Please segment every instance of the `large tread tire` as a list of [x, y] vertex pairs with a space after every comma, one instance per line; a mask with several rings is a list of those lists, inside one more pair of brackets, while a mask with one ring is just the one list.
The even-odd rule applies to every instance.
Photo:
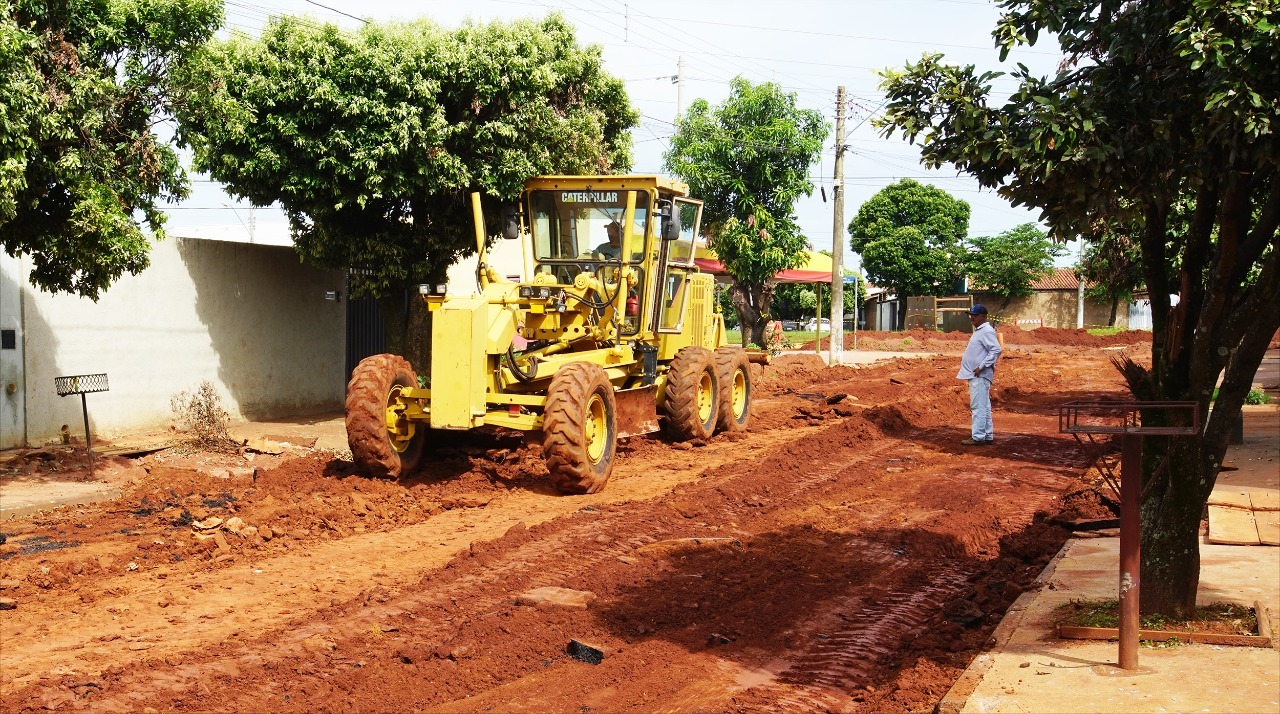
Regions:
[[571, 362], [556, 371], [549, 385], [543, 420], [543, 453], [552, 483], [558, 491], [569, 494], [591, 494], [603, 490], [611, 474], [617, 446], [616, 399], [614, 389], [602, 367], [589, 362]]
[[397, 451], [391, 441], [386, 424], [386, 412], [393, 389], [397, 387], [418, 387], [417, 377], [410, 363], [402, 357], [388, 354], [379, 354], [363, 359], [353, 372], [347, 389], [346, 410], [346, 425], [349, 446], [355, 465], [360, 472], [373, 477], [396, 478], [410, 472], [418, 466], [425, 450], [426, 432], [428, 428], [425, 424], [416, 424], [414, 435], [405, 449]]
[[743, 348], [726, 346], [715, 349], [714, 353], [720, 385], [720, 405], [717, 430], [724, 433], [737, 433], [745, 431], [749, 426], [752, 391], [752, 384], [748, 358]]
[[710, 438], [714, 432], [719, 412], [720, 389], [715, 360], [711, 351], [703, 347], [689, 346], [679, 350], [670, 363], [660, 412], [663, 417], [663, 425], [669, 435], [680, 441]]

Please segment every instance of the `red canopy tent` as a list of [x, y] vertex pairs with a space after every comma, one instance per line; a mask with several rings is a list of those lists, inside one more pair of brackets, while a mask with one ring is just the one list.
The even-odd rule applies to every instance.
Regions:
[[[830, 284], [832, 279], [831, 272], [800, 269], [790, 269], [781, 271], [774, 275], [774, 279], [781, 283], [821, 283]], [[695, 263], [701, 271], [718, 276], [726, 274], [726, 269], [718, 260], [707, 258], [695, 258]]]

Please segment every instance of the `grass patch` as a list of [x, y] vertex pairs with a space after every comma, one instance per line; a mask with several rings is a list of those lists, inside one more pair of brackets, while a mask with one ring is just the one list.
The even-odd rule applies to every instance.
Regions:
[[[1140, 615], [1139, 628], [1147, 630], [1214, 633], [1222, 634], [1257, 635], [1258, 625], [1255, 611], [1250, 607], [1238, 604], [1219, 602], [1199, 607], [1192, 618], [1184, 620], [1174, 620], [1158, 614]], [[1058, 607], [1054, 622], [1061, 625], [1106, 628], [1119, 628], [1118, 600], [1114, 599], [1098, 600], [1073, 600]]]
[[[1271, 397], [1262, 390], [1257, 388], [1251, 388], [1245, 397], [1244, 404], [1249, 405], [1261, 405], [1271, 403]], [[1215, 388], [1212, 393], [1211, 398], [1211, 402], [1216, 402], [1219, 395], [1219, 389]]]
[[1118, 327], [1095, 327], [1093, 328], [1087, 328], [1086, 332], [1092, 335], [1104, 337], [1114, 335], [1124, 331], [1124, 328]]

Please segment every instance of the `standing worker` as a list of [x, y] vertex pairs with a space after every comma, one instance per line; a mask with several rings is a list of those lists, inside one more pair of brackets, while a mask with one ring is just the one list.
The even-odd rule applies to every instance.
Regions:
[[994, 366], [1003, 351], [995, 330], [988, 322], [988, 309], [980, 304], [974, 304], [968, 313], [973, 327], [973, 332], [962, 358], [957, 378], [968, 381], [971, 413], [971, 438], [963, 440], [962, 444], [972, 446], [993, 444], [994, 438], [990, 396], [990, 389], [994, 379]]

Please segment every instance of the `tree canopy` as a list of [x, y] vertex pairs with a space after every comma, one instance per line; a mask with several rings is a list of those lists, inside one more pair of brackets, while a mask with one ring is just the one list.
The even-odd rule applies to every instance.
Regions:
[[714, 108], [704, 99], [695, 100], [678, 125], [665, 159], [666, 169], [688, 183], [693, 196], [704, 200], [704, 223], [710, 236], [709, 243], [733, 280], [732, 299], [743, 328], [743, 340], [762, 344], [776, 272], [804, 264], [807, 242], [796, 222], [794, 203], [814, 190], [808, 171], [820, 154], [829, 129], [820, 111], [797, 108], [797, 97], [772, 83], [754, 85], [740, 77], [732, 80], [729, 98]]
[[25, 0], [2, 0], [0, 14], [0, 246], [11, 255], [31, 257], [31, 283], [45, 291], [73, 293], [95, 299], [125, 272], [137, 274], [149, 265], [150, 242], [143, 227], [156, 239], [163, 239], [165, 216], [159, 204], [187, 196], [186, 176], [172, 147], [155, 134], [155, 125], [171, 115], [175, 93], [174, 76], [197, 48], [210, 38], [222, 21], [222, 6], [219, 0], [72, 0], [54, 3]]
[[941, 189], [909, 179], [903, 179], [886, 187], [862, 204], [848, 227], [852, 249], [861, 254], [863, 267], [872, 283], [891, 289], [898, 297], [950, 294], [955, 283], [963, 275], [964, 257], [963, 241], [967, 235], [970, 210], [968, 203], [953, 197]]
[[476, 248], [467, 194], [478, 190], [491, 199], [512, 199], [530, 176], [555, 173], [610, 173], [627, 170], [631, 161], [629, 130], [638, 120], [620, 80], [604, 73], [599, 46], [579, 46], [572, 26], [556, 13], [542, 19], [442, 27], [425, 20], [402, 23], [369, 23], [352, 32], [305, 18], [284, 17], [271, 20], [258, 39], [236, 34], [203, 50], [184, 76], [191, 91], [181, 109], [182, 138], [194, 151], [196, 167], [227, 185], [228, 191], [259, 206], [279, 201], [289, 217], [295, 243], [304, 260], [323, 268], [354, 268], [353, 291], [385, 298], [412, 284], [442, 281], [447, 267]]
[[999, 296], [1004, 300], [996, 312], [1002, 312], [1014, 297], [1026, 297], [1033, 294], [1032, 284], [1052, 273], [1054, 259], [1063, 253], [1062, 247], [1047, 238], [1047, 234], [1033, 223], [1025, 223], [992, 237], [976, 237], [969, 240], [970, 251], [964, 260], [964, 267], [973, 284], [982, 286], [983, 291]]
[[[1110, 222], [1140, 237], [1144, 275], [1152, 303], [1153, 336], [1151, 367], [1120, 361], [1130, 388], [1140, 400], [1195, 400], [1202, 418], [1200, 437], [1150, 442], [1149, 451], [1169, 453], [1168, 465], [1156, 478], [1155, 461], [1148, 465], [1142, 510], [1142, 608], [1177, 616], [1194, 608], [1199, 568], [1198, 521], [1221, 464], [1231, 429], [1270, 338], [1280, 324], [1280, 184], [1276, 125], [1280, 107], [1280, 10], [1270, 0], [1174, 0], [1124, 3], [1111, 0], [1000, 0], [1004, 13], [993, 34], [1003, 58], [1014, 45], [1034, 43], [1041, 33], [1052, 33], [1066, 58], [1054, 76], [1042, 79], [1021, 66], [1011, 74], [1019, 88], [1003, 102], [991, 97], [993, 73], [947, 64], [937, 54], [883, 75], [888, 101], [880, 127], [919, 143], [927, 166], [955, 165], [1018, 205], [1035, 206], [1056, 235], [1097, 240], [1099, 221]], [[1184, 417], [1147, 413], [1145, 423], [1185, 423]], [[1221, 376], [1214, 409], [1203, 418]], [[1187, 220], [1178, 220], [1178, 205], [1188, 206]], [[1169, 294], [1181, 297], [1175, 308]]]

